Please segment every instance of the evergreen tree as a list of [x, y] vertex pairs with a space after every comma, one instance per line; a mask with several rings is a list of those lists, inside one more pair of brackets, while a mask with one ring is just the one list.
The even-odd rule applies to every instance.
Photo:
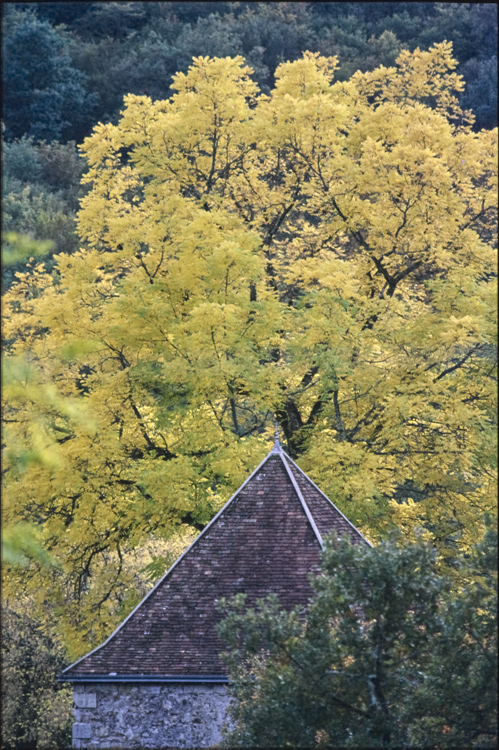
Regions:
[[55, 29], [47, 22], [37, 20], [31, 13], [20, 13], [16, 23], [10, 21], [12, 28], [5, 38], [2, 49], [4, 86], [3, 95], [3, 117], [5, 128], [5, 139], [10, 140], [27, 134], [38, 140], [62, 139], [81, 132], [81, 121], [88, 122], [89, 111], [96, 101], [96, 97], [85, 92], [85, 75], [74, 68], [64, 48], [64, 42]]
[[437, 574], [435, 550], [421, 542], [401, 546], [394, 537], [371, 549], [331, 537], [325, 544], [321, 576], [311, 578], [315, 594], [306, 612], [280, 612], [277, 599], [270, 597], [256, 608], [245, 612], [244, 594], [221, 604], [227, 615], [218, 630], [233, 649], [226, 654], [231, 671], [232, 717], [236, 725], [226, 738], [227, 747], [307, 747], [424, 748], [496, 747], [497, 735], [497, 534], [490, 530], [468, 556], [461, 556], [456, 567], [467, 583], [457, 590], [450, 580]]

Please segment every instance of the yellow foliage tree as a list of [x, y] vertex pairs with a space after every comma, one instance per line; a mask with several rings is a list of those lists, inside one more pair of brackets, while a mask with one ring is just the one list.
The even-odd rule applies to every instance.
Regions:
[[[82, 251], [60, 257], [53, 277], [34, 265], [3, 298], [7, 359], [27, 355], [31, 370], [5, 390], [6, 441], [13, 445], [43, 443], [55, 466], [6, 460], [5, 514], [9, 523], [35, 519], [42, 525], [46, 546], [61, 562], [61, 569], [9, 573], [7, 585], [41, 586], [60, 605], [61, 622], [76, 654], [86, 649], [90, 631], [98, 642], [128, 607], [124, 552], [138, 547], [152, 534], [167, 536], [182, 523], [200, 529], [268, 450], [275, 413], [291, 454], [360, 529], [375, 540], [396, 524], [411, 536], [418, 525], [432, 535], [444, 558], [482, 535], [483, 517], [495, 504], [495, 392], [497, 132], [470, 130], [471, 114], [459, 111], [455, 94], [462, 87], [447, 42], [426, 51], [402, 52], [395, 67], [353, 76], [347, 83], [332, 82], [337, 60], [306, 52], [302, 59], [279, 66], [271, 96], [260, 95], [242, 58], [196, 58], [187, 74], [174, 77], [174, 95], [168, 102], [128, 95], [119, 124], [99, 124], [81, 148], [90, 166], [84, 179], [90, 186], [77, 217]], [[52, 388], [53, 400], [38, 398], [41, 386]]]

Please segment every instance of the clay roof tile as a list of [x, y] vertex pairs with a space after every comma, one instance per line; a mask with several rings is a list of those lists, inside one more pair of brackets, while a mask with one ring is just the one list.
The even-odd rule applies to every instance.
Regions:
[[271, 593], [277, 594], [283, 607], [290, 609], [296, 605], [306, 605], [312, 593], [308, 574], [319, 569], [322, 537], [335, 529], [341, 535], [349, 535], [353, 543], [370, 544], [282, 449], [276, 436], [274, 448], [264, 459], [190, 546], [132, 612], [104, 643], [63, 671], [62, 678], [72, 680], [106, 677], [110, 680], [131, 677], [198, 678], [227, 675], [227, 667], [219, 656], [225, 647], [216, 634], [215, 627], [221, 616], [216, 601], [241, 593], [246, 593], [248, 606]]

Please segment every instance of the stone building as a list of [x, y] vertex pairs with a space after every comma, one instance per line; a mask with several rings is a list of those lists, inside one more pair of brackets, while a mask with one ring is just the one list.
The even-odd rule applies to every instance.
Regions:
[[275, 446], [199, 536], [132, 612], [104, 643], [66, 669], [59, 678], [73, 683], [75, 722], [73, 726], [73, 747], [86, 749], [115, 748], [209, 747], [220, 741], [229, 701], [227, 669], [220, 656], [225, 647], [216, 635], [215, 626], [221, 616], [217, 609], [217, 600], [244, 592], [249, 606], [270, 593], [276, 593], [285, 609], [306, 604], [311, 594], [308, 573], [318, 569], [323, 536], [335, 529], [341, 535], [347, 534], [354, 543], [370, 544], [281, 448], [277, 438]]

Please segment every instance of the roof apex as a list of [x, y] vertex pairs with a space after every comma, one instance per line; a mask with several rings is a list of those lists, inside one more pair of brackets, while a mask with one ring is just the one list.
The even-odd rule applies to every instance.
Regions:
[[281, 454], [282, 450], [279, 441], [278, 425], [276, 421], [275, 426], [275, 439], [274, 446], [271, 452], [273, 454]]

